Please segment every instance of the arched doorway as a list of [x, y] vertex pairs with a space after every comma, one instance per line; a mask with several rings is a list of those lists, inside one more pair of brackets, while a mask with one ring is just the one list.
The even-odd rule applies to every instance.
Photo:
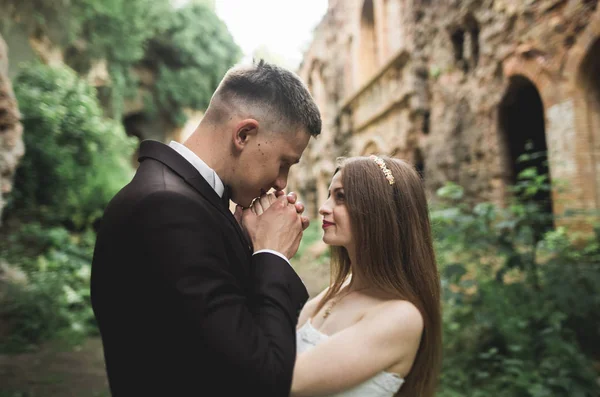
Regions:
[[[519, 174], [527, 168], [535, 168], [538, 175], [547, 175], [550, 183], [550, 176], [547, 158], [547, 151], [544, 108], [540, 95], [535, 85], [524, 76], [517, 75], [510, 78], [509, 85], [499, 106], [499, 129], [503, 155], [503, 167], [506, 184], [515, 185], [518, 181]], [[538, 191], [531, 199], [538, 203], [545, 214], [552, 214], [552, 202], [550, 189]]]
[[584, 119], [583, 124], [588, 128], [584, 131], [589, 137], [591, 155], [593, 167], [593, 171], [595, 175], [596, 201], [596, 208], [600, 208], [600, 39], [597, 39], [590, 48], [580, 67], [578, 82], [585, 98], [585, 108], [582, 114]]
[[425, 165], [424, 158], [422, 152], [420, 148], [417, 148], [414, 153], [413, 158], [413, 164], [417, 172], [418, 172], [422, 179], [424, 179], [425, 173]]
[[382, 147], [386, 147], [376, 138], [378, 137], [376, 137], [369, 139], [363, 146], [361, 151], [360, 152], [360, 156], [378, 155], [383, 153]]
[[358, 57], [359, 63], [359, 84], [363, 83], [376, 73], [378, 62], [378, 44], [375, 23], [375, 17], [373, 0], [365, 0], [362, 8], [360, 22], [360, 45]]

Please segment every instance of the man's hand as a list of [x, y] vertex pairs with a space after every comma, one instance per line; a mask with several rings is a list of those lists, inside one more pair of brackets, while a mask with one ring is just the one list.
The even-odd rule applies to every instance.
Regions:
[[[291, 204], [286, 195], [281, 195], [277, 198], [273, 197], [274, 201], [270, 202], [267, 197], [264, 204], [269, 206], [263, 211], [262, 203], [256, 210], [248, 209], [243, 210], [242, 217], [242, 224], [251, 239], [255, 251], [266, 249], [274, 250], [281, 253], [289, 259], [295, 255], [299, 246], [303, 230], [303, 222], [300, 215], [297, 212], [296, 206]], [[260, 215], [256, 214], [260, 211]]]
[[[258, 198], [254, 201], [250, 208], [256, 215], [260, 215], [264, 212], [280, 197], [286, 195], [284, 191], [275, 191], [275, 193], [264, 194]], [[297, 201], [297, 197], [296, 193], [292, 192], [287, 195], [288, 203], [292, 204], [295, 206], [297, 213], [301, 216], [302, 228], [304, 231], [309, 225], [309, 221], [308, 217], [302, 215], [305, 209], [304, 205], [301, 201]]]

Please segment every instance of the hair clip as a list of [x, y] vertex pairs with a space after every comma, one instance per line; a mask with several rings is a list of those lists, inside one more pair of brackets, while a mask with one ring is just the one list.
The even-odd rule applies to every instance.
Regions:
[[379, 157], [374, 155], [370, 155], [370, 159], [372, 159], [381, 169], [390, 185], [392, 185], [396, 182], [392, 173], [387, 167], [384, 161], [384, 160]]

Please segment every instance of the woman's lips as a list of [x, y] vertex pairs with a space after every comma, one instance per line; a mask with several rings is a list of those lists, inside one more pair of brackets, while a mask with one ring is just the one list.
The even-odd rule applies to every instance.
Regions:
[[323, 229], [328, 228], [326, 227], [334, 226], [335, 224], [331, 222], [325, 221], [323, 221], [323, 226], [322, 224]]

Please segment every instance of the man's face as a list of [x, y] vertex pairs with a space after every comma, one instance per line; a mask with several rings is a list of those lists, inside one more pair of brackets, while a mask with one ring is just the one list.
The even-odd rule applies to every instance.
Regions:
[[290, 167], [298, 162], [310, 139], [310, 135], [302, 128], [297, 131], [289, 133], [284, 132], [278, 133], [265, 132], [259, 133], [251, 139], [241, 153], [234, 172], [235, 176], [231, 186], [232, 195], [231, 199], [237, 204], [247, 208], [253, 199], [268, 191], [272, 188], [276, 190], [283, 190], [286, 186]]

